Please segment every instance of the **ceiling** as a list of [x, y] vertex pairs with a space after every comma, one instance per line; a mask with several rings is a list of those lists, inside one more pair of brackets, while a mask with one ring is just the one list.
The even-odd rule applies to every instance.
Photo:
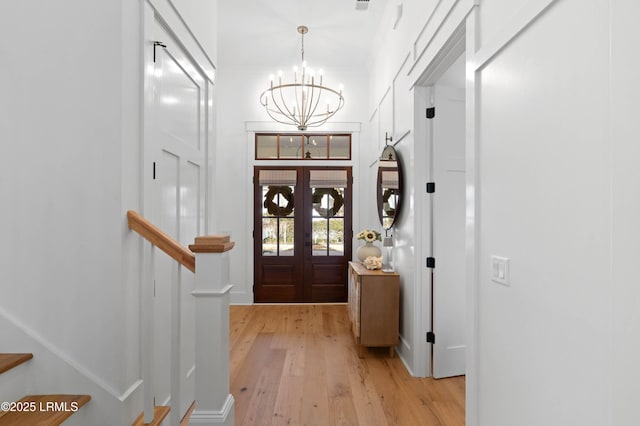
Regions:
[[372, 41], [389, 0], [370, 0], [368, 10], [356, 10], [356, 0], [218, 0], [218, 62], [220, 68], [242, 66], [270, 67], [281, 68], [300, 63], [300, 36], [296, 29], [299, 25], [306, 25], [310, 30], [304, 37], [305, 57], [310, 67], [361, 67], [366, 65], [373, 45]]

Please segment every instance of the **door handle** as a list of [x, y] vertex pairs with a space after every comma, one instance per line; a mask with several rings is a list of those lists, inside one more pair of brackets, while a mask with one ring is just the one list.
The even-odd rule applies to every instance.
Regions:
[[305, 244], [303, 244], [307, 247], [310, 247], [311, 246], [311, 242], [305, 242]]

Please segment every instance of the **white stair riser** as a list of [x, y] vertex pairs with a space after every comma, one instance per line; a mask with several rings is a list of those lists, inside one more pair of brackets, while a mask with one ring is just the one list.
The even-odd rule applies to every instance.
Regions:
[[28, 393], [27, 384], [28, 383], [29, 365], [30, 361], [19, 365], [1, 374], [0, 375], [0, 402], [12, 402], [17, 401], [23, 397]]

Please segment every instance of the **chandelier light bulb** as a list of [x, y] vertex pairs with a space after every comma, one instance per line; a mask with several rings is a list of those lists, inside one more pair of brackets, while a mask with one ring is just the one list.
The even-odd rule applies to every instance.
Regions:
[[[323, 124], [344, 106], [344, 98], [342, 94], [343, 87], [341, 84], [338, 90], [324, 85], [323, 80], [324, 73], [322, 69], [315, 71], [307, 66], [304, 55], [304, 36], [308, 31], [308, 27], [300, 26], [296, 29], [301, 36], [301, 70], [297, 66], [293, 66], [293, 83], [282, 81], [283, 71], [278, 71], [278, 80], [276, 85], [273, 75], [270, 76], [271, 83], [269, 88], [260, 95], [260, 102], [268, 114], [274, 121], [285, 124], [292, 124], [297, 126], [298, 130], [304, 131], [309, 127], [316, 127]], [[327, 103], [326, 112], [322, 107], [318, 108], [321, 98]], [[300, 80], [298, 80], [298, 71], [301, 71]], [[294, 98], [288, 103], [284, 100]], [[319, 79], [315, 78], [317, 72]]]

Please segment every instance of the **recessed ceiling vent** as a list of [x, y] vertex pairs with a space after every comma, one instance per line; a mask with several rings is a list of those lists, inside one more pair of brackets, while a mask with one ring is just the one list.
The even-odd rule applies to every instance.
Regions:
[[368, 9], [370, 0], [356, 0], [356, 10], [366, 10]]

